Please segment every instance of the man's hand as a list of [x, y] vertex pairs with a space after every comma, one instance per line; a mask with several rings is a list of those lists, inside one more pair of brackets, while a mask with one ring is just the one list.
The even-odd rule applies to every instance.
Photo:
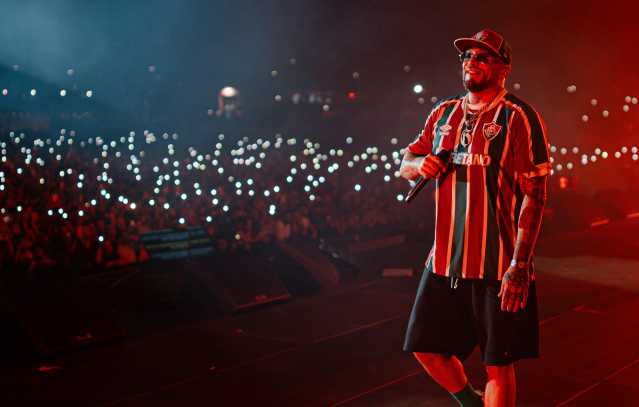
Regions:
[[529, 274], [527, 268], [519, 268], [516, 266], [510, 266], [502, 278], [501, 288], [498, 297], [501, 297], [501, 311], [517, 312], [521, 309], [524, 309], [526, 305], [528, 297], [529, 283]]
[[423, 177], [430, 179], [433, 179], [439, 177], [446, 167], [441, 159], [435, 155], [431, 154], [424, 157], [422, 162], [418, 169], [418, 173]]

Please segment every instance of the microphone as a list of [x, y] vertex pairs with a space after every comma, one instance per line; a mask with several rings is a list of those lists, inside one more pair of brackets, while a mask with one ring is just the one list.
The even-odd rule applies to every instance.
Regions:
[[[421, 191], [428, 182], [430, 178], [419, 177], [417, 181], [415, 186], [409, 191], [404, 200], [405, 203], [408, 203], [414, 199], [417, 194]], [[451, 152], [447, 150], [442, 150], [435, 155], [444, 163], [445, 167], [450, 159]]]

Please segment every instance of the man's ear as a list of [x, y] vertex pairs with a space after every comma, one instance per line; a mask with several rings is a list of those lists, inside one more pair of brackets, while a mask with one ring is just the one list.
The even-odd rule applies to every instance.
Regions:
[[501, 69], [500, 75], [502, 79], [502, 80], [506, 80], [510, 74], [511, 72], [511, 66], [509, 65], [504, 65]]

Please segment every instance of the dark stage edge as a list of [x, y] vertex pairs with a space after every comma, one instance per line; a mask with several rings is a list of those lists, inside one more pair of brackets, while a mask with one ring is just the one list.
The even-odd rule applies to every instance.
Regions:
[[[345, 287], [336, 292], [276, 305], [223, 319], [186, 323], [157, 333], [128, 338], [106, 345], [75, 352], [45, 363], [51, 370], [41, 372], [34, 366], [2, 370], [1, 406], [39, 406], [43, 405], [86, 406], [253, 406], [455, 406], [449, 396], [422, 373], [414, 359], [400, 350], [407, 317], [418, 282], [418, 278], [394, 278]], [[595, 257], [544, 258], [538, 259], [538, 287], [541, 317], [541, 359], [518, 363], [519, 396], [517, 406], [575, 406], [636, 405], [639, 398], [639, 269], [639, 260]], [[466, 363], [468, 374], [476, 387], [482, 387], [485, 377], [476, 352]]]

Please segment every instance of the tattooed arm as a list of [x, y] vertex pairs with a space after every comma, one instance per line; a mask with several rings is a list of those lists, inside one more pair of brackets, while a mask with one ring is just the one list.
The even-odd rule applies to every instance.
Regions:
[[539, 232], [547, 195], [547, 175], [538, 177], [523, 177], [520, 183], [524, 196], [520, 212], [517, 236], [513, 258], [513, 262], [503, 277], [501, 289], [499, 295], [502, 299], [501, 304], [502, 311], [516, 312], [520, 309], [525, 308], [528, 295], [529, 277], [529, 264]]

